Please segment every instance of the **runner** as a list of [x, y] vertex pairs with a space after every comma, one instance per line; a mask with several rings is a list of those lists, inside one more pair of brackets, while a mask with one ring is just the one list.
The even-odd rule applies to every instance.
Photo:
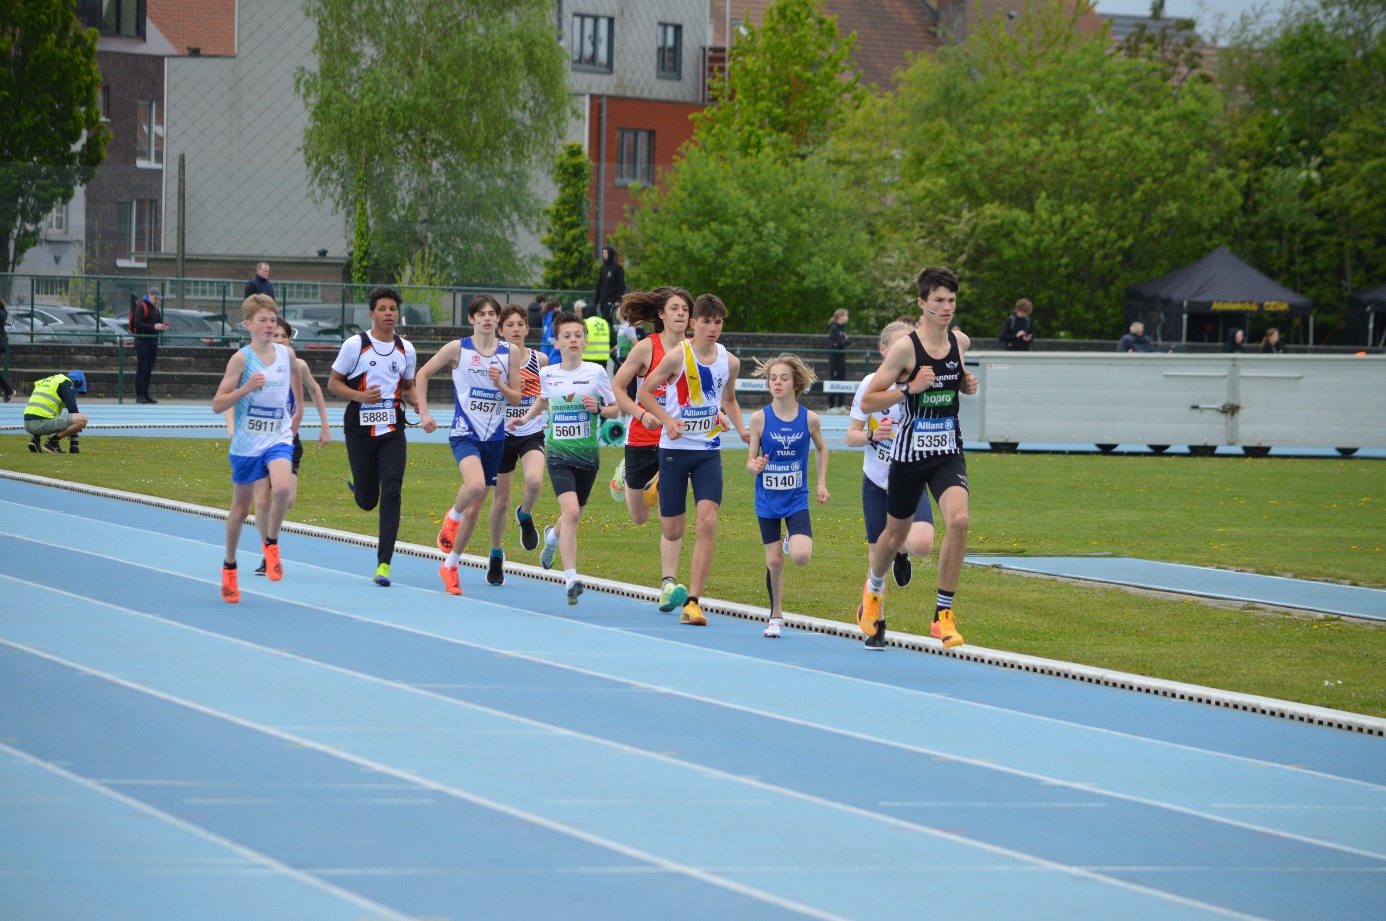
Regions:
[[[505, 403], [520, 404], [520, 390], [509, 383], [521, 384], [520, 354], [497, 336], [500, 308], [493, 296], [479, 293], [468, 304], [468, 318], [473, 327], [472, 336], [446, 343], [418, 372], [419, 411], [421, 427], [429, 434], [438, 428], [427, 407], [426, 389], [429, 376], [451, 365], [455, 410], [449, 441], [463, 480], [452, 507], [446, 512], [436, 543], [447, 556], [439, 571], [448, 594], [462, 595], [458, 570], [460, 555], [473, 534], [488, 490], [494, 486], [505, 445]], [[504, 517], [497, 523], [493, 515], [487, 584], [504, 585], [503, 554]]]
[[414, 376], [417, 362], [415, 346], [396, 334], [401, 297], [395, 288], [377, 287], [367, 297], [373, 328], [345, 341], [331, 367], [328, 391], [348, 403], [344, 413], [344, 433], [351, 474], [348, 484], [360, 509], [369, 511], [379, 506], [379, 535], [374, 583], [389, 588], [391, 563], [399, 526], [402, 497], [402, 483], [407, 463], [407, 448], [402, 400], [418, 405]]
[[[852, 402], [846, 442], [850, 447], [865, 447], [863, 458], [862, 501], [868, 544], [873, 548], [886, 526], [889, 463], [900, 405], [894, 404], [874, 414], [861, 411], [861, 400], [875, 373], [863, 377]], [[932, 551], [934, 533], [932, 509], [927, 491], [921, 493], [904, 548], [894, 553], [892, 571], [896, 586], [906, 587], [912, 579], [911, 555], [926, 559]], [[910, 333], [914, 327], [909, 323], [898, 321], [889, 324], [881, 331], [878, 348], [883, 358], [895, 340]]]
[[[320, 419], [320, 428], [316, 446], [322, 447], [332, 439], [323, 393], [305, 360], [294, 357], [303, 389], [312, 397]], [[295, 401], [294, 393], [289, 391], [286, 410], [291, 419], [293, 438], [292, 473], [296, 490], [298, 472], [303, 454], [303, 450], [298, 432], [304, 415], [305, 401]], [[266, 516], [257, 512], [269, 508], [271, 497], [270, 480], [266, 478], [256, 483], [253, 507], [257, 510], [256, 522], [263, 538], [265, 534], [265, 524]], [[273, 342], [292, 350], [293, 328], [286, 319], [278, 316]], [[267, 560], [263, 559], [254, 572], [257, 577], [267, 575]], [[234, 426], [234, 411], [228, 411], [228, 426]]]
[[785, 353], [758, 365], [754, 375], [766, 379], [772, 403], [751, 414], [747, 469], [755, 475], [755, 508], [765, 549], [767, 569], [766, 584], [770, 599], [771, 612], [763, 636], [778, 639], [783, 628], [782, 605], [783, 576], [786, 553], [797, 567], [807, 565], [812, 555], [812, 536], [807, 479], [809, 444], [815, 448], [817, 471], [816, 497], [820, 505], [830, 499], [827, 483], [828, 456], [822, 435], [819, 416], [800, 404], [797, 399], [817, 378], [799, 356]]
[[885, 588], [885, 572], [897, 548], [904, 546], [924, 488], [933, 493], [946, 527], [940, 552], [939, 583], [932, 634], [948, 648], [965, 642], [957, 629], [952, 605], [964, 557], [968, 524], [968, 485], [958, 421], [958, 395], [976, 393], [978, 379], [964, 369], [963, 360], [970, 343], [967, 335], [949, 328], [956, 310], [957, 278], [949, 269], [928, 267], [918, 277], [918, 303], [922, 313], [915, 331], [897, 340], [888, 350], [882, 364], [861, 396], [860, 407], [863, 413], [877, 412], [899, 402], [901, 407], [888, 475], [886, 528], [871, 553], [868, 577], [856, 617], [869, 649], [885, 648], [885, 621], [882, 601]]
[[[614, 481], [623, 484], [626, 505], [632, 522], [641, 526], [649, 520], [651, 508], [658, 504], [659, 446], [662, 430], [658, 419], [636, 400], [636, 394], [649, 373], [669, 351], [685, 341], [693, 299], [685, 289], [674, 287], [661, 287], [648, 292], [633, 292], [622, 297], [621, 308], [628, 322], [634, 326], [649, 324], [655, 332], [634, 346], [613, 378], [612, 385], [622, 412], [630, 417], [624, 459], [618, 467]], [[654, 392], [654, 406], [664, 398], [664, 386], [660, 385]]]
[[[751, 439], [735, 397], [735, 381], [741, 363], [718, 342], [728, 310], [714, 294], [699, 295], [692, 308], [694, 337], [681, 343], [679, 350], [671, 349], [645, 378], [639, 390], [639, 401], [662, 426], [659, 459], [659, 505], [660, 509], [662, 581], [660, 611], [668, 613], [682, 606], [681, 623], [699, 626], [707, 624], [699, 602], [711, 568], [723, 482], [719, 433], [731, 430], [733, 423], [744, 442]], [[696, 506], [696, 541], [692, 557], [689, 589], [675, 581], [686, 523], [687, 491], [691, 482]], [[662, 403], [654, 395], [662, 385], [667, 385]]]
[[538, 548], [539, 537], [532, 515], [543, 482], [544, 468], [544, 433], [546, 421], [541, 414], [523, 426], [511, 425], [512, 421], [523, 418], [540, 394], [539, 370], [548, 365], [548, 358], [536, 349], [529, 349], [523, 344], [529, 329], [526, 309], [512, 302], [500, 311], [500, 335], [519, 356], [522, 400], [518, 406], [507, 403], [504, 408], [507, 423], [503, 452], [500, 460], [490, 511], [490, 523], [493, 534], [504, 529], [511, 499], [514, 472], [518, 463], [522, 469], [524, 488], [521, 504], [515, 511], [515, 519], [521, 531], [521, 547], [529, 552]]
[[561, 312], [554, 317], [555, 344], [561, 355], [561, 365], [544, 367], [540, 372], [541, 395], [522, 418], [508, 422], [513, 429], [523, 429], [548, 410], [548, 474], [561, 511], [557, 525], [545, 529], [545, 547], [539, 558], [544, 569], [552, 567], [555, 550], [561, 555], [568, 603], [575, 606], [585, 587], [577, 575], [577, 531], [600, 466], [599, 441], [599, 418], [615, 418], [619, 413], [608, 374], [600, 364], [582, 359], [587, 346], [585, 322], [575, 313]]
[[285, 513], [294, 505], [296, 488], [292, 474], [293, 435], [286, 407], [289, 396], [301, 404], [301, 381], [292, 350], [273, 341], [278, 308], [271, 297], [256, 294], [243, 302], [243, 318], [252, 342], [232, 355], [212, 403], [213, 412], [222, 413], [234, 407], [235, 426], [228, 453], [232, 470], [233, 494], [225, 529], [226, 539], [221, 592], [223, 600], [234, 604], [240, 600], [236, 557], [241, 529], [259, 481], [270, 478], [274, 496], [261, 513], [266, 520], [262, 545], [270, 581], [279, 581], [283, 575], [277, 538]]

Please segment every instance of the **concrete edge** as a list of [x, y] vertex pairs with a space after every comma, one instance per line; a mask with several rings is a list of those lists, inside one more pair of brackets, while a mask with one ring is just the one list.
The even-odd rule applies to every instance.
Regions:
[[[937, 639], [888, 630], [887, 643], [892, 647], [1207, 705], [1386, 738], [1386, 719], [1360, 714], [1144, 676], [1068, 662], [969, 645], [946, 650]], [[190, 504], [142, 494], [0, 469], [0, 478], [156, 507], [225, 521], [228, 510]], [[860, 642], [863, 638], [854, 624], [785, 612], [786, 626]], [[375, 547], [377, 539], [356, 533], [286, 521], [280, 529], [290, 533], [319, 537], [365, 547]], [[596, 577], [582, 579], [587, 589], [653, 603], [658, 600], [658, 590]], [[701, 602], [703, 610], [763, 623], [770, 614], [766, 608], [703, 597]], [[505, 571], [561, 585], [561, 573], [535, 566], [506, 561]], [[397, 553], [439, 561], [445, 556], [434, 547], [402, 542], [396, 544]], [[461, 564], [485, 570], [488, 559], [468, 554], [461, 557]]]

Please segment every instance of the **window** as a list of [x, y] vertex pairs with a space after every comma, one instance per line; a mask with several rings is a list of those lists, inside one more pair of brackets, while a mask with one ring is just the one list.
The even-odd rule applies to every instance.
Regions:
[[663, 79], [681, 80], [682, 49], [682, 27], [678, 24], [659, 23], [658, 27], [657, 40], [657, 77]]
[[618, 160], [615, 184], [619, 187], [628, 185], [633, 182], [649, 184], [653, 178], [653, 150], [654, 132], [649, 130], [618, 129]]
[[212, 300], [221, 299], [225, 296], [229, 298], [233, 294], [231, 284], [227, 282], [202, 279], [192, 279], [183, 281], [184, 297], [205, 300]]
[[60, 203], [54, 207], [53, 211], [48, 215], [47, 228], [50, 234], [63, 235], [67, 234], [68, 220], [68, 203]]
[[65, 297], [68, 292], [69, 278], [58, 276], [33, 276], [35, 296], [52, 297]]
[[142, 199], [130, 201], [119, 202], [117, 210], [117, 231], [115, 245], [116, 260], [131, 260], [136, 253], [156, 252], [159, 247], [159, 228], [160, 214], [158, 199]]
[[101, 33], [133, 37], [144, 37], [144, 0], [103, 0]]
[[136, 156], [137, 166], [163, 165], [164, 139], [163, 112], [156, 101], [139, 101], [138, 106], [138, 115]]
[[572, 64], [574, 69], [598, 71], [608, 73], [612, 72], [612, 56], [613, 18], [578, 14], [573, 16], [572, 47]]
[[315, 283], [283, 283], [277, 288], [283, 303], [291, 302], [308, 302], [312, 303], [321, 302], [320, 285]]
[[100, 94], [100, 115], [101, 121], [109, 123], [110, 119], [110, 85], [103, 85]]

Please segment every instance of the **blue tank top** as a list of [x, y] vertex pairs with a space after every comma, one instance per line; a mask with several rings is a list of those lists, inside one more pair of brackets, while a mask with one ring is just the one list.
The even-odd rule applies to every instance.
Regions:
[[785, 422], [776, 415], [772, 406], [768, 405], [763, 409], [764, 422], [760, 443], [761, 452], [767, 457], [767, 467], [755, 480], [755, 508], [757, 516], [765, 518], [785, 518], [809, 507], [807, 476], [809, 453], [811, 442], [807, 418], [809, 410], [801, 404], [794, 420]]

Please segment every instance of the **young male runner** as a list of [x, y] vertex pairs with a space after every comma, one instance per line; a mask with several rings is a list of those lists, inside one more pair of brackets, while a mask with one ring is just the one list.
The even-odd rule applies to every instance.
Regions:
[[232, 355], [212, 403], [213, 412], [222, 413], [234, 407], [234, 430], [230, 444], [229, 457], [232, 470], [233, 494], [225, 529], [226, 539], [221, 592], [223, 600], [234, 604], [240, 600], [236, 556], [240, 533], [258, 482], [270, 479], [274, 496], [260, 514], [267, 519], [262, 544], [270, 581], [279, 581], [283, 574], [277, 538], [285, 513], [294, 504], [296, 488], [292, 473], [293, 435], [286, 403], [291, 393], [297, 403], [302, 403], [300, 374], [291, 349], [273, 342], [277, 313], [276, 303], [266, 295], [252, 295], [243, 302], [243, 316], [252, 342]]
[[[662, 429], [658, 419], [634, 398], [652, 369], [658, 365], [666, 353], [678, 347], [686, 338], [693, 297], [683, 288], [668, 286], [645, 292], [632, 292], [623, 297], [620, 308], [631, 325], [650, 324], [655, 334], [637, 342], [613, 377], [612, 386], [622, 412], [631, 417], [623, 460], [615, 478], [624, 484], [626, 505], [632, 522], [640, 526], [649, 520], [651, 508], [658, 503], [657, 488], [659, 476], [659, 446]], [[654, 392], [655, 404], [663, 400], [665, 389], [661, 384]]]
[[949, 269], [932, 267], [922, 271], [916, 283], [921, 317], [915, 331], [893, 343], [860, 400], [861, 411], [872, 414], [900, 402], [900, 416], [889, 463], [886, 530], [872, 549], [868, 577], [856, 616], [869, 650], [885, 648], [883, 601], [886, 570], [897, 550], [904, 547], [924, 488], [932, 491], [947, 528], [940, 548], [939, 583], [932, 634], [950, 648], [964, 642], [956, 626], [952, 605], [965, 551], [968, 520], [968, 486], [961, 434], [958, 424], [958, 393], [975, 394], [978, 379], [964, 369], [963, 358], [970, 343], [967, 335], [949, 328], [956, 310], [957, 278]]
[[399, 526], [403, 479], [408, 460], [402, 400], [418, 405], [414, 379], [417, 360], [414, 345], [396, 334], [401, 297], [395, 288], [377, 287], [367, 296], [372, 329], [345, 341], [331, 367], [328, 392], [348, 402], [344, 415], [344, 433], [351, 473], [349, 484], [359, 508], [368, 511], [379, 505], [379, 535], [375, 584], [389, 588], [391, 563]]
[[[718, 342], [728, 310], [716, 296], [704, 293], [693, 304], [694, 337], [667, 353], [646, 377], [638, 392], [640, 402], [663, 426], [660, 445], [659, 492], [662, 580], [660, 611], [667, 613], [682, 605], [681, 623], [700, 626], [708, 623], [699, 603], [711, 568], [723, 483], [719, 434], [734, 426], [744, 442], [750, 439], [735, 393], [735, 382], [741, 363]], [[675, 581], [686, 523], [687, 491], [691, 482], [696, 506], [696, 541], [691, 563], [689, 590]], [[654, 395], [661, 384], [666, 386], [662, 404]]]
[[[460, 554], [473, 533], [488, 490], [494, 486], [505, 445], [505, 403], [520, 404], [521, 363], [519, 353], [497, 337], [500, 308], [493, 296], [483, 294], [474, 296], [467, 307], [473, 335], [446, 343], [418, 372], [419, 414], [423, 431], [431, 433], [438, 427], [427, 406], [427, 382], [431, 375], [450, 365], [456, 411], [448, 440], [463, 480], [452, 507], [446, 512], [436, 543], [447, 556], [439, 571], [447, 594], [462, 595], [458, 570]], [[503, 517], [498, 526], [493, 519], [487, 584], [504, 585], [502, 541], [505, 527]]]
[[548, 358], [536, 349], [527, 348], [524, 341], [529, 329], [525, 307], [511, 303], [500, 311], [499, 335], [517, 355], [521, 364], [520, 383], [521, 403], [517, 405], [505, 404], [506, 426], [504, 447], [499, 464], [490, 512], [491, 533], [504, 530], [512, 492], [514, 473], [518, 462], [522, 469], [524, 489], [521, 503], [515, 511], [515, 519], [521, 531], [521, 547], [529, 552], [538, 548], [539, 537], [532, 515], [543, 481], [545, 453], [544, 433], [546, 421], [541, 414], [522, 425], [513, 425], [514, 420], [522, 419], [540, 396], [540, 370], [548, 364]]
[[548, 475], [561, 510], [557, 526], [547, 528], [540, 564], [546, 569], [551, 568], [556, 548], [562, 559], [568, 604], [575, 605], [585, 588], [577, 575], [577, 530], [600, 465], [599, 442], [600, 417], [615, 418], [619, 412], [606, 370], [598, 363], [582, 360], [587, 346], [585, 323], [575, 313], [561, 312], [553, 320], [555, 343], [562, 357], [561, 364], [540, 370], [541, 396], [520, 420], [512, 420], [508, 425], [519, 429], [548, 412]]

